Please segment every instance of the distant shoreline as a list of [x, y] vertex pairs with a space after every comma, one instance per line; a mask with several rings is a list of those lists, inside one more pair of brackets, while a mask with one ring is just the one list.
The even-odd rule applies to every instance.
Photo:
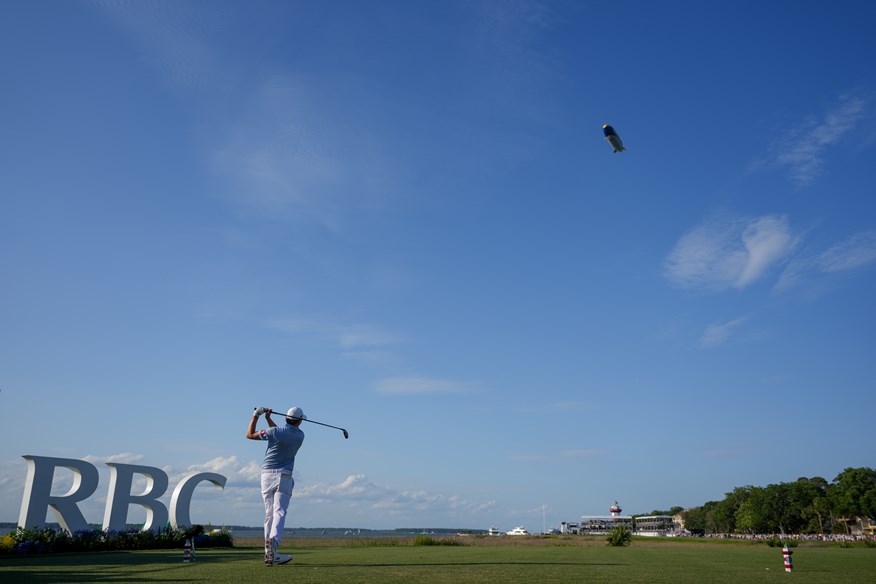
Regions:
[[[315, 528], [297, 527], [287, 527], [284, 531], [284, 536], [291, 537], [327, 538], [350, 537], [395, 537], [419, 535], [455, 535], [459, 533], [465, 533], [474, 535], [486, 534], [487, 530], [481, 529], [459, 528], [435, 528], [407, 527], [388, 529], [378, 529], [351, 527], [319, 527]], [[234, 537], [258, 537], [263, 531], [263, 527], [258, 526], [225, 525], [208, 523], [204, 527], [213, 528], [228, 528]], [[0, 522], [0, 537], [17, 529], [17, 522]], [[62, 529], [57, 522], [47, 523], [44, 527], [58, 530]], [[141, 528], [141, 524], [127, 524], [127, 530], [137, 530]], [[90, 529], [100, 530], [103, 526], [96, 524], [89, 524]]]

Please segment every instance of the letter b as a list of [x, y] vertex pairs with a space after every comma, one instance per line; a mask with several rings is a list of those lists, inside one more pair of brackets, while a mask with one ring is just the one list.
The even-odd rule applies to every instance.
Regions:
[[[157, 500], [165, 493], [168, 485], [168, 476], [162, 470], [153, 467], [116, 463], [106, 463], [110, 468], [110, 483], [103, 524], [104, 529], [122, 531], [126, 529], [128, 507], [132, 504], [138, 504], [146, 509], [147, 518], [142, 531], [159, 529], [167, 523], [168, 517], [168, 511], [164, 504]], [[131, 491], [134, 474], [143, 474], [147, 480], [146, 490], [140, 495], [132, 495]]]

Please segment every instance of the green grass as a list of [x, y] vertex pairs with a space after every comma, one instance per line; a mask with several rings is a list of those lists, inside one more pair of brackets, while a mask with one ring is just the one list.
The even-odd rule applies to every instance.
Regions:
[[526, 543], [515, 540], [514, 545], [488, 544], [415, 546], [406, 541], [392, 546], [371, 546], [348, 542], [320, 542], [313, 540], [293, 540], [281, 550], [295, 556], [292, 564], [270, 568], [262, 564], [262, 551], [258, 546], [199, 550], [197, 563], [183, 564], [182, 552], [154, 551], [86, 553], [0, 558], [0, 583], [9, 584], [16, 582], [208, 582], [217, 584], [246, 582], [345, 583], [382, 583], [536, 582], [639, 583], [769, 583], [773, 582], [871, 584], [876, 580], [876, 549], [802, 546], [794, 550], [794, 574], [784, 573], [781, 550], [761, 545], [722, 545], [703, 543], [634, 542], [631, 547], [619, 548], [561, 539]]

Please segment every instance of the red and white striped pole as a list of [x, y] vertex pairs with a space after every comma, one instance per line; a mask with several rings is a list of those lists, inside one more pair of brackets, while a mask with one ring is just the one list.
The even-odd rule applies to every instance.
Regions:
[[791, 558], [792, 552], [786, 544], [783, 548], [782, 552], [784, 560], [784, 567], [786, 572], [792, 572], [793, 568], [792, 567], [792, 562]]

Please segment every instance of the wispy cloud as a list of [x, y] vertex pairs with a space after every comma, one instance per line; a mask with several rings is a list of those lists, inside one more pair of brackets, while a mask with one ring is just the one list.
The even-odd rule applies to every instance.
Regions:
[[352, 351], [345, 351], [341, 354], [343, 358], [369, 367], [385, 367], [391, 365], [396, 362], [396, 354], [388, 350], [356, 350]]
[[152, 65], [164, 81], [176, 90], [194, 97], [202, 97], [208, 88], [216, 83], [216, 59], [209, 43], [203, 40], [209, 29], [209, 19], [194, 3], [150, 1], [131, 2], [122, 0], [97, 0], [92, 3], [100, 9], [134, 40], [147, 62]]
[[258, 210], [268, 213], [304, 213], [326, 223], [331, 223], [335, 202], [332, 195], [343, 180], [345, 168], [327, 143], [327, 121], [312, 103], [302, 85], [293, 80], [280, 77], [264, 83], [255, 93], [244, 111], [238, 114], [226, 128], [224, 143], [214, 154], [214, 165], [218, 174], [230, 177], [238, 187], [232, 192], [235, 199]]
[[808, 277], [850, 271], [863, 268], [876, 263], [876, 231], [870, 230], [855, 234], [823, 251], [807, 255], [798, 256], [791, 261], [783, 272], [775, 289], [781, 291], [796, 285]]
[[126, 453], [121, 453], [103, 456], [89, 455], [83, 456], [82, 459], [93, 464], [110, 463], [133, 464], [139, 463], [144, 459], [143, 455], [139, 454], [124, 452]]
[[[233, 8], [218, 6], [206, 11], [189, 2], [95, 0], [94, 5], [125, 33], [165, 83], [194, 102], [209, 101], [210, 107], [203, 109], [208, 121], [202, 132], [207, 150], [204, 157], [217, 177], [222, 178], [220, 195], [246, 212], [280, 221], [313, 223], [333, 233], [341, 229], [345, 218], [359, 210], [379, 206], [392, 188], [400, 168], [395, 154], [388, 153], [380, 131], [369, 128], [366, 115], [345, 112], [332, 92], [338, 87], [348, 92], [356, 84], [340, 77], [321, 94], [314, 88], [325, 86], [325, 76], [320, 84], [279, 69], [266, 68], [244, 72], [227, 64], [237, 56], [225, 54], [223, 34], [236, 16]], [[223, 102], [216, 97], [231, 94], [239, 87], [246, 87], [246, 95]]]
[[740, 317], [727, 322], [719, 323], [714, 323], [706, 327], [705, 331], [699, 341], [700, 347], [707, 348], [714, 348], [724, 343], [729, 337], [733, 330], [745, 323], [747, 319], [746, 317]]
[[422, 377], [394, 377], [376, 381], [375, 388], [378, 393], [392, 395], [450, 394], [467, 393], [477, 390], [477, 385], [468, 382]]
[[212, 155], [215, 173], [230, 180], [229, 198], [238, 204], [263, 215], [288, 221], [313, 222], [334, 233], [340, 229], [346, 216], [355, 211], [379, 206], [393, 188], [398, 170], [394, 156], [387, 155], [385, 143], [359, 118], [351, 118], [347, 113], [333, 110], [332, 99], [314, 95], [312, 85], [304, 79], [280, 74], [260, 84], [243, 110], [230, 115], [217, 139], [219, 145]]
[[775, 163], [781, 167], [787, 168], [792, 182], [799, 187], [805, 187], [824, 172], [824, 163], [823, 156], [825, 149], [834, 144], [855, 128], [857, 123], [868, 113], [869, 101], [865, 96], [844, 96], [820, 118], [813, 116], [802, 122], [799, 126], [788, 131], [773, 144], [771, 150]]
[[743, 289], [761, 278], [774, 265], [787, 257], [797, 244], [798, 238], [793, 235], [787, 217], [773, 215], [742, 219], [732, 219], [720, 218], [707, 221], [684, 234], [677, 243], [665, 262], [665, 274], [672, 282], [684, 287], [716, 291], [721, 291], [731, 288]]
[[196, 472], [212, 472], [221, 474], [235, 478], [240, 478], [246, 480], [256, 480], [260, 475], [260, 466], [254, 461], [250, 461], [246, 463], [239, 461], [237, 456], [232, 455], [227, 457], [216, 457], [203, 463], [197, 463], [186, 468], [180, 475]]
[[346, 324], [341, 324], [306, 318], [294, 318], [290, 319], [278, 319], [268, 320], [263, 323], [266, 327], [282, 331], [287, 333], [314, 336], [335, 344], [341, 348], [348, 351], [353, 349], [383, 347], [403, 342], [404, 338], [400, 335], [386, 330], [376, 325], [364, 323]]

